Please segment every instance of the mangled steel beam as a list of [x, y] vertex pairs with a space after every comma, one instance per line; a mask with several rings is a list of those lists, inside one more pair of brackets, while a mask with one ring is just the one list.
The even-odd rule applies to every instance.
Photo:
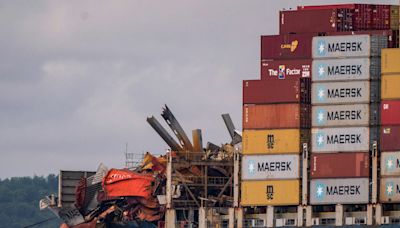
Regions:
[[234, 145], [242, 141], [242, 138], [240, 134], [238, 134], [236, 130], [232, 120], [229, 114], [222, 114], [222, 117], [229, 133], [232, 139], [231, 144]]
[[234, 139], [235, 131], [235, 127], [231, 118], [229, 114], [223, 114], [221, 115], [223, 119], [229, 133], [232, 139]]
[[165, 129], [157, 120], [154, 116], [152, 116], [147, 118], [147, 121], [150, 125], [159, 135], [168, 145], [173, 151], [183, 151], [183, 149], [172, 137]]
[[192, 130], [193, 144], [194, 150], [195, 152], [199, 152], [203, 151], [203, 149], [202, 134], [201, 129], [194, 129], [196, 130]]
[[179, 123], [170, 110], [166, 104], [161, 115], [165, 120], [170, 127], [171, 129], [179, 140], [180, 143], [183, 148], [188, 151], [193, 151], [193, 147], [188, 137]]

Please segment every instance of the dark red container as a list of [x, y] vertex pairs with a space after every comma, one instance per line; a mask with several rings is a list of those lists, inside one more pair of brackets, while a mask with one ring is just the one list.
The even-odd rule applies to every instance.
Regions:
[[309, 34], [289, 34], [279, 35], [261, 36], [261, 59], [264, 60], [290, 59], [311, 59], [312, 37], [318, 34], [313, 33]]
[[299, 6], [298, 5], [297, 10], [312, 10], [329, 9], [335, 9], [339, 8], [346, 9], [354, 9], [356, 4], [335, 4], [333, 5], [322, 5], [304, 6]]
[[311, 10], [334, 9], [346, 9], [346, 16], [344, 16], [345, 20], [349, 20], [348, 19], [352, 20], [352, 30], [356, 31], [361, 30], [368, 30], [373, 29], [373, 13], [374, 5], [370, 4], [340, 4], [338, 5], [332, 5], [310, 6], [300, 6], [299, 5], [298, 10], [304, 11], [305, 10]]
[[378, 30], [385, 30], [390, 29], [390, 14], [391, 6], [389, 5], [375, 5], [373, 6], [372, 15], [372, 28]]
[[359, 177], [369, 177], [369, 153], [352, 153], [346, 152], [344, 153], [330, 153], [312, 154], [310, 161], [311, 165], [310, 173], [312, 178], [336, 178]]
[[289, 103], [284, 104], [261, 104], [257, 105], [253, 104], [247, 104], [243, 105], [243, 129], [277, 129], [284, 128], [288, 129], [293, 128], [310, 128], [311, 122], [311, 114], [310, 116], [311, 107], [309, 104]]
[[389, 101], [382, 101], [381, 104], [381, 125], [400, 125], [400, 100], [393, 100]]
[[280, 34], [299, 33], [324, 32], [335, 31], [353, 31], [353, 12], [348, 9], [321, 9], [317, 10], [302, 10], [280, 11]]
[[243, 104], [261, 104], [284, 103], [310, 103], [310, 97], [311, 83], [310, 79], [301, 79], [297, 80], [243, 80]]
[[383, 126], [381, 127], [380, 138], [380, 149], [382, 152], [387, 151], [387, 152], [400, 150], [400, 126], [396, 126], [392, 125], [394, 126]]
[[261, 60], [261, 80], [288, 80], [293, 79], [297, 80], [301, 78], [311, 78], [312, 63], [312, 59], [306, 59], [302, 60], [279, 60], [275, 61]]

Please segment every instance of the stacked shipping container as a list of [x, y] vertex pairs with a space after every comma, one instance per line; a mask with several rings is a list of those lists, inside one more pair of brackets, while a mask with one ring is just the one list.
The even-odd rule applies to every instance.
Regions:
[[382, 52], [382, 76], [381, 95], [382, 99], [381, 104], [381, 143], [380, 147], [381, 151], [380, 188], [380, 201], [386, 203], [396, 203], [400, 202], [400, 131], [400, 49], [384, 49]]
[[[300, 171], [302, 144], [309, 141], [310, 115], [310, 99], [311, 53], [308, 47], [311, 43], [312, 36], [292, 36], [268, 36], [262, 37], [261, 80], [247, 80], [243, 82], [243, 149], [242, 170], [242, 205], [255, 206], [284, 205], [298, 205], [300, 201]], [[303, 39], [309, 40], [303, 43]], [[298, 56], [307, 56], [305, 58]]]
[[[369, 202], [369, 176], [370, 164], [369, 153], [371, 140], [377, 140], [376, 126], [379, 119], [378, 115], [379, 89], [380, 61], [378, 57], [381, 49], [387, 45], [385, 36], [353, 35], [351, 36], [337, 36], [317, 37], [313, 38], [313, 47], [312, 51], [314, 59], [313, 63], [312, 88], [312, 143], [310, 197], [310, 204], [352, 204]], [[342, 191], [337, 189], [348, 189]]]
[[[310, 200], [311, 204], [345, 204], [368, 203], [370, 188], [370, 142], [378, 137], [380, 90], [380, 48], [399, 46], [398, 35], [399, 27], [399, 6], [383, 6], [362, 4], [336, 5], [298, 7], [297, 11], [280, 11], [280, 35], [261, 36], [261, 80], [247, 80], [243, 82], [243, 145], [241, 202], [242, 206], [296, 205], [300, 203], [300, 166], [302, 158], [297, 154], [301, 153], [303, 143], [311, 141], [313, 154], [310, 160], [311, 171]], [[392, 130], [400, 134], [400, 126]], [[313, 105], [311, 119], [311, 96]], [[309, 83], [313, 76], [313, 86]], [[308, 129], [312, 124], [313, 130]], [[400, 149], [400, 139], [398, 143]]]

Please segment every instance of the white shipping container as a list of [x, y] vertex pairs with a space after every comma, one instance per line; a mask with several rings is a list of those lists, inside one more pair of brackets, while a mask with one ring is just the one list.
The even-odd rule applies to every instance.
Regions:
[[342, 128], [336, 127], [338, 128], [312, 128], [312, 153], [335, 152], [368, 152], [370, 147], [370, 128], [366, 127], [350, 127]]
[[285, 179], [296, 179], [300, 178], [299, 173], [299, 165], [300, 155], [288, 155], [249, 155], [243, 156], [242, 161], [242, 166], [241, 170], [242, 174], [242, 180], [262, 180]]
[[310, 187], [310, 202], [312, 205], [325, 204], [354, 204], [369, 203], [369, 178], [347, 178], [345, 179], [315, 179], [311, 180]]
[[312, 64], [312, 81], [316, 82], [323, 81], [338, 81], [359, 80], [363, 80], [378, 79], [380, 75], [380, 58], [352, 58], [350, 59], [328, 59], [314, 60]]
[[382, 152], [381, 155], [381, 166], [380, 171], [381, 176], [400, 176], [400, 151], [395, 151], [397, 152]]
[[379, 84], [378, 82], [362, 81], [350, 81], [346, 82], [328, 82], [312, 83], [312, 98], [311, 100], [312, 104], [346, 104], [363, 103], [378, 102], [380, 98]]
[[343, 126], [364, 126], [375, 125], [379, 124], [378, 105], [360, 104], [354, 104], [350, 105], [328, 105], [312, 106], [312, 127], [320, 127]]
[[387, 36], [359, 35], [345, 35], [343, 36], [324, 36], [314, 37], [312, 41], [312, 56], [314, 59], [321, 58], [338, 58], [357, 57], [361, 57], [380, 56], [381, 49], [387, 47]]
[[391, 178], [381, 178], [380, 181], [380, 202], [391, 203], [396, 203], [400, 202], [400, 178], [398, 177], [393, 177]]

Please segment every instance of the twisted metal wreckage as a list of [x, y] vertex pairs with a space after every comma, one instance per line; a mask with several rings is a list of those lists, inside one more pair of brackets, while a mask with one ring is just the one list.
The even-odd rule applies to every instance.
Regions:
[[157, 157], [147, 152], [139, 166], [132, 169], [109, 169], [101, 163], [96, 173], [81, 177], [74, 190], [74, 200], [69, 204], [60, 204], [62, 195], [54, 196], [48, 196], [40, 201], [40, 209], [49, 209], [65, 222], [59, 228], [126, 227], [165, 227], [164, 217], [166, 210], [173, 208], [176, 213], [175, 219], [193, 227], [199, 226], [193, 213], [201, 207], [219, 208], [220, 212], [233, 205], [233, 162], [234, 148], [241, 145], [241, 133], [237, 132], [229, 115], [223, 113], [222, 117], [232, 139], [231, 142], [218, 146], [208, 141], [206, 148], [203, 149], [201, 129], [192, 130], [193, 140], [193, 145], [181, 126], [167, 106], [165, 106], [161, 115], [179, 141], [179, 144], [153, 116], [147, 118], [147, 121], [168, 145], [171, 149], [164, 155]]

